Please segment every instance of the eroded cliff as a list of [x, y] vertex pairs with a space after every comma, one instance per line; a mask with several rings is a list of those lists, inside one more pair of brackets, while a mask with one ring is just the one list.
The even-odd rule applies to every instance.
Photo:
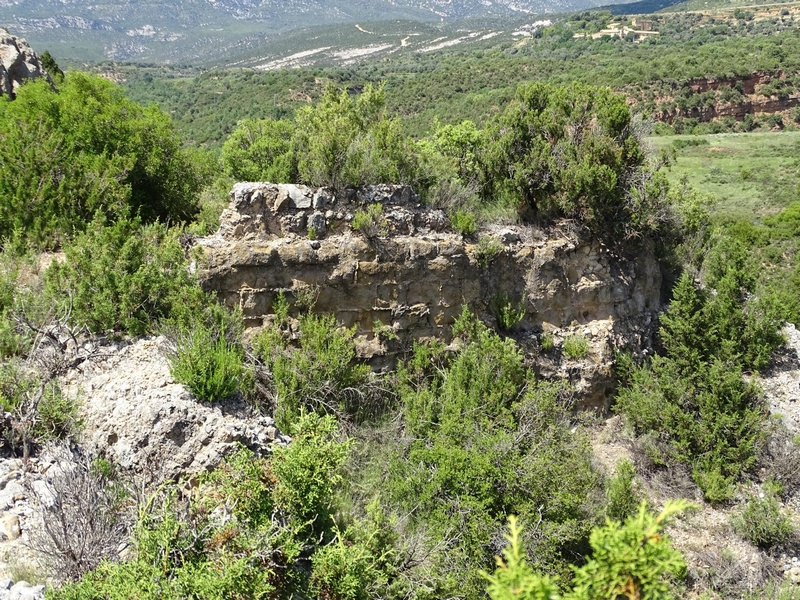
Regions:
[[[258, 327], [270, 321], [276, 295], [282, 291], [294, 306], [308, 297], [316, 298], [315, 311], [334, 314], [344, 326], [356, 326], [361, 356], [377, 368], [390, 366], [411, 349], [413, 342], [433, 338], [449, 340], [451, 326], [465, 304], [485, 321], [497, 323], [500, 305], [510, 304], [523, 315], [510, 332], [526, 351], [533, 368], [546, 377], [567, 377], [575, 384], [581, 408], [606, 409], [614, 380], [612, 371], [615, 349], [629, 349], [637, 353], [648, 352], [660, 303], [661, 273], [651, 246], [643, 242], [633, 257], [622, 257], [597, 241], [583, 238], [566, 224], [546, 230], [530, 227], [491, 227], [468, 239], [452, 230], [444, 212], [421, 205], [410, 187], [373, 186], [338, 199], [326, 189], [259, 183], [239, 183], [232, 189], [230, 207], [223, 213], [219, 232], [197, 242], [204, 251], [197, 268], [204, 288], [215, 291], [227, 304], [241, 307], [248, 325]], [[359, 232], [351, 226], [356, 212], [376, 203], [383, 207], [380, 215]], [[571, 359], [561, 349], [562, 342], [572, 336], [588, 341], [588, 355]]]

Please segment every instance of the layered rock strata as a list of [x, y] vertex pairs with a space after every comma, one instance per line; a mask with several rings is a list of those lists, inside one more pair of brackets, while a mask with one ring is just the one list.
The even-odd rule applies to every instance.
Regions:
[[[337, 198], [330, 190], [262, 183], [239, 183], [232, 190], [230, 207], [223, 213], [218, 234], [197, 241], [204, 254], [197, 266], [201, 283], [231, 306], [240, 306], [249, 327], [269, 323], [277, 294], [282, 293], [294, 304], [316, 298], [315, 311], [334, 314], [342, 325], [356, 328], [361, 356], [378, 368], [390, 366], [410, 350], [414, 341], [451, 338], [451, 326], [465, 304], [483, 320], [496, 324], [504, 305], [522, 316], [510, 332], [525, 349], [535, 369], [548, 376], [569, 378], [577, 387], [582, 408], [606, 409], [613, 384], [614, 349], [627, 348], [639, 353], [649, 351], [655, 316], [660, 306], [661, 273], [652, 249], [643, 243], [634, 259], [620, 256], [597, 241], [583, 238], [565, 225], [546, 230], [529, 227], [491, 227], [467, 238], [453, 231], [444, 212], [423, 206], [409, 187], [371, 186]], [[585, 357], [571, 358], [559, 350], [564, 339], [577, 336], [587, 341], [589, 350]], [[371, 220], [365, 217], [368, 204], [381, 206], [380, 215]], [[553, 350], [542, 351], [542, 340], [553, 343]]]

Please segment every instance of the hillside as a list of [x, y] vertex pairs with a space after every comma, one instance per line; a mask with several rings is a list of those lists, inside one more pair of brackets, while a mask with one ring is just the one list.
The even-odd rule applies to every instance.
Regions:
[[[5, 85], [0, 113], [0, 600], [439, 600], [796, 600], [800, 595], [800, 201], [800, 39], [797, 6], [627, 16], [594, 10], [541, 21], [529, 15], [505, 29], [486, 17], [457, 22], [368, 21], [295, 30], [288, 46], [241, 54], [236, 68], [105, 63], [64, 69], [5, 32], [0, 42]], [[265, 6], [241, 4], [222, 11], [232, 19]]]
[[493, 2], [429, 0], [376, 1], [354, 0], [296, 0], [292, 2], [219, 0], [212, 2], [189, 0], [177, 4], [165, 2], [115, 2], [93, 3], [78, 1], [39, 0], [20, 2], [6, 0], [0, 4], [0, 24], [25, 37], [32, 43], [66, 59], [97, 61], [105, 59], [163, 63], [218, 64], [226, 60], [225, 55], [242, 54], [266, 44], [280, 43], [281, 38], [292, 30], [325, 25], [367, 23], [375, 21], [404, 20], [433, 23], [492, 18], [509, 19], [592, 7], [597, 4], [590, 0], [498, 0]]
[[[240, 119], [291, 116], [297, 108], [319, 97], [329, 82], [358, 91], [367, 83], [386, 83], [390, 113], [403, 117], [403, 126], [417, 138], [426, 134], [436, 119], [447, 124], [469, 119], [481, 124], [512, 97], [518, 84], [528, 81], [580, 81], [595, 85], [606, 85], [629, 96], [646, 118], [662, 119], [678, 132], [709, 132], [707, 121], [715, 120], [719, 131], [737, 130], [748, 113], [760, 118], [746, 122], [750, 130], [765, 127], [764, 116], [778, 111], [786, 127], [792, 127], [791, 111], [797, 103], [800, 39], [796, 25], [800, 10], [792, 6], [738, 15], [727, 10], [713, 16], [692, 13], [613, 18], [609, 12], [577, 13], [550, 25], [523, 18], [510, 31], [490, 22], [474, 22], [466, 28], [404, 22], [310, 29], [286, 38], [284, 45], [238, 57], [237, 68], [207, 70], [163, 66], [107, 63], [92, 68], [123, 84], [132, 98], [144, 103], [155, 103], [168, 112], [192, 143], [218, 148]], [[650, 35], [615, 35], [638, 20], [649, 23]]]

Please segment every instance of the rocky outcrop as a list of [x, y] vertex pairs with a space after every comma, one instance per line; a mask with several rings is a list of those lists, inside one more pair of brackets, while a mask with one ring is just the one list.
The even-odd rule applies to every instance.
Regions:
[[677, 116], [684, 118], [694, 118], [701, 122], [709, 122], [719, 118], [732, 117], [738, 121], [743, 120], [747, 114], [753, 115], [783, 113], [795, 107], [800, 105], [800, 94], [792, 94], [784, 98], [772, 97], [760, 97], [748, 98], [741, 102], [733, 103], [716, 103], [711, 105], [678, 110], [676, 114], [662, 115], [660, 120], [671, 121]]
[[23, 580], [16, 582], [9, 578], [0, 580], [0, 600], [42, 600], [44, 597], [45, 585], [33, 585]]
[[800, 333], [794, 325], [786, 324], [782, 332], [786, 343], [777, 351], [772, 363], [762, 374], [757, 382], [764, 392], [770, 411], [774, 415], [780, 415], [782, 422], [794, 436], [800, 434]]
[[0, 95], [6, 95], [14, 98], [17, 90], [26, 80], [44, 77], [50, 82], [50, 77], [42, 66], [40, 59], [24, 39], [12, 35], [6, 30], [0, 27]]
[[[622, 257], [596, 241], [582, 238], [567, 226], [545, 230], [529, 227], [493, 227], [469, 239], [453, 231], [444, 212], [424, 207], [408, 187], [372, 186], [337, 199], [329, 190], [260, 183], [236, 184], [216, 235], [197, 241], [204, 255], [197, 266], [202, 284], [229, 304], [241, 307], [248, 325], [258, 327], [270, 321], [274, 300], [281, 291], [291, 302], [310, 294], [316, 298], [316, 311], [335, 314], [341, 325], [356, 328], [361, 356], [376, 368], [388, 367], [409, 351], [414, 341], [450, 338], [450, 328], [465, 304], [484, 321], [497, 323], [499, 305], [509, 303], [523, 314], [511, 333], [526, 350], [535, 369], [549, 376], [570, 378], [579, 390], [583, 408], [606, 409], [614, 380], [612, 373], [615, 347], [645, 352], [649, 349], [655, 316], [660, 306], [661, 271], [652, 251], [645, 243], [634, 258]], [[589, 356], [572, 360], [558, 351], [561, 342], [572, 335], [587, 339]], [[380, 204], [383, 212], [370, 227], [354, 232], [352, 225], [356, 213], [370, 204]], [[543, 336], [556, 344], [552, 352], [541, 352]]]
[[[785, 113], [791, 109], [800, 105], [800, 93], [794, 92], [779, 96], [771, 95], [764, 91], [765, 87], [774, 81], [787, 79], [787, 74], [783, 72], [772, 73], [759, 71], [742, 77], [722, 78], [698, 78], [689, 80], [682, 87], [694, 94], [706, 94], [716, 91], [716, 98], [712, 97], [702, 105], [682, 108], [678, 106], [668, 109], [656, 111], [654, 118], [659, 121], [671, 122], [678, 118], [692, 118], [702, 122], [709, 122], [720, 118], [731, 117], [739, 121], [750, 115]], [[725, 87], [736, 88], [742, 92], [739, 101], [725, 101], [720, 95], [720, 90]], [[671, 100], [663, 97], [662, 101]]]
[[757, 87], [769, 82], [772, 76], [769, 72], [759, 71], [741, 77], [719, 78], [694, 78], [689, 80], [685, 85], [694, 93], [703, 93], [712, 90], [716, 90], [725, 86], [734, 87], [741, 81], [743, 93], [747, 95], [755, 94]]
[[33, 482], [44, 480], [46, 472], [51, 465], [47, 458], [34, 457], [30, 459], [27, 465], [20, 458], [0, 458], [0, 600], [26, 598], [31, 599], [44, 597], [43, 586], [33, 586], [24, 581], [14, 582], [13, 577], [19, 578], [19, 571], [36, 571], [37, 559], [31, 545], [31, 531], [39, 523], [34, 500], [31, 496], [30, 491]]
[[261, 454], [269, 452], [270, 444], [287, 442], [270, 417], [259, 415], [241, 400], [235, 398], [213, 404], [198, 402], [185, 387], [173, 380], [165, 354], [168, 350], [166, 338], [144, 338], [134, 342], [106, 346], [81, 365], [81, 370], [69, 373], [63, 385], [65, 393], [80, 400], [84, 427], [81, 443], [91, 454], [104, 456], [127, 471], [145, 475], [151, 480], [160, 482], [211, 470], [242, 444]]
[[[291, 440], [279, 431], [271, 418], [259, 414], [238, 397], [215, 403], [201, 403], [171, 377], [167, 357], [171, 349], [166, 338], [157, 337], [119, 342], [85, 341], [91, 356], [60, 380], [63, 393], [78, 400], [83, 428], [74, 447], [69, 449], [58, 444], [46, 445], [39, 454], [26, 461], [11, 457], [0, 457], [0, 600], [38, 600], [44, 596], [44, 587], [10, 579], [26, 572], [36, 576], [38, 584], [44, 577], [42, 549], [53, 544], [44, 533], [43, 506], [52, 506], [58, 487], [63, 488], [63, 474], [74, 470], [82, 458], [105, 457], [119, 468], [124, 480], [149, 493], [167, 480], [180, 481], [186, 490], [198, 482], [193, 476], [213, 469], [243, 444], [259, 455], [267, 455], [273, 446], [287, 444]], [[129, 545], [124, 540], [119, 549], [120, 556]]]

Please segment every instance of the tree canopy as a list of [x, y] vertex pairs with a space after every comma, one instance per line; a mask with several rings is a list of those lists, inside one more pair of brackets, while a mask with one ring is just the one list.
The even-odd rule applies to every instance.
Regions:
[[189, 220], [197, 210], [196, 196], [203, 182], [203, 170], [184, 149], [168, 115], [154, 106], [143, 107], [126, 98], [121, 88], [103, 78], [80, 72], [70, 72], [57, 90], [45, 81], [29, 83], [21, 87], [15, 100], [2, 99], [0, 106], [0, 237], [9, 240], [25, 240], [44, 246], [58, 245], [60, 238], [83, 229], [97, 212], [113, 220], [124, 214], [138, 214], [145, 220]]

